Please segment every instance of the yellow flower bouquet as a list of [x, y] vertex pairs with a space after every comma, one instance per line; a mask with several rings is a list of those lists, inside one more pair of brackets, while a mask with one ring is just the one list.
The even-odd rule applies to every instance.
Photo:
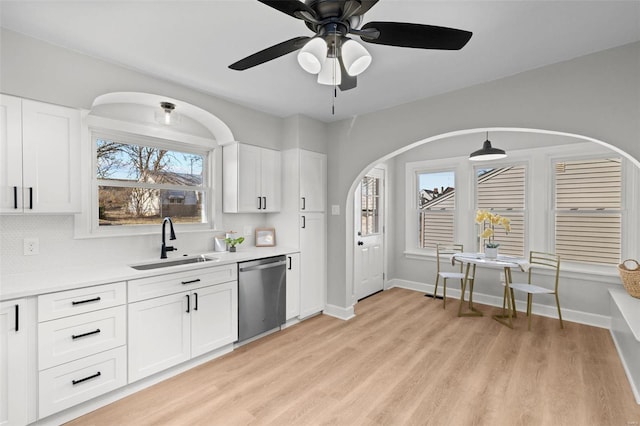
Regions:
[[509, 218], [493, 213], [487, 210], [480, 209], [476, 213], [475, 223], [482, 224], [480, 238], [485, 239], [485, 248], [497, 248], [501, 244], [494, 242], [495, 230], [495, 226], [499, 225], [503, 227], [508, 234], [511, 231], [510, 220]]

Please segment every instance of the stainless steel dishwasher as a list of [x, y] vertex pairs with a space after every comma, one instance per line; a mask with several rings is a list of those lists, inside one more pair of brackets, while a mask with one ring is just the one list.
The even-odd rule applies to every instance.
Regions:
[[238, 295], [238, 341], [241, 342], [263, 333], [280, 327], [286, 320], [286, 256], [277, 256], [250, 261], [238, 263], [238, 284], [239, 288]]

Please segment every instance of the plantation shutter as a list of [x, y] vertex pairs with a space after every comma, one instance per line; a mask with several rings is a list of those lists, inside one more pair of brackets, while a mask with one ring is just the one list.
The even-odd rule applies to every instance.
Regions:
[[[505, 230], [499, 226], [495, 227], [495, 234], [494, 241], [500, 244], [500, 253], [518, 256], [524, 256], [525, 226], [525, 219], [524, 214], [526, 193], [525, 188], [525, 178], [526, 170], [525, 166], [511, 166], [511, 167], [477, 170], [477, 195], [476, 204], [478, 209], [487, 210], [510, 219], [511, 223], [511, 231], [507, 234]], [[482, 232], [479, 228], [478, 235]]]
[[556, 251], [563, 259], [584, 262], [611, 264], [619, 263], [621, 255], [621, 210], [622, 206], [621, 189], [622, 171], [620, 158], [602, 159], [559, 162], [555, 164], [555, 239]]

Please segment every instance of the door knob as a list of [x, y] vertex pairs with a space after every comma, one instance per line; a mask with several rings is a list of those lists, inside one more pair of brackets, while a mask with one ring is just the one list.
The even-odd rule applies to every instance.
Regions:
[[361, 241], [357, 241], [359, 242], [357, 243], [360, 247], [361, 246], [365, 244]]

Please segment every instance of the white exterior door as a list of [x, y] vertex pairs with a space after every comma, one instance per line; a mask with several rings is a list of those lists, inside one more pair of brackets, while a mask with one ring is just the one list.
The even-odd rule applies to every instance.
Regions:
[[365, 176], [357, 187], [354, 199], [355, 233], [354, 244], [354, 282], [356, 299], [359, 300], [384, 289], [384, 283], [384, 177], [385, 171], [375, 167]]

